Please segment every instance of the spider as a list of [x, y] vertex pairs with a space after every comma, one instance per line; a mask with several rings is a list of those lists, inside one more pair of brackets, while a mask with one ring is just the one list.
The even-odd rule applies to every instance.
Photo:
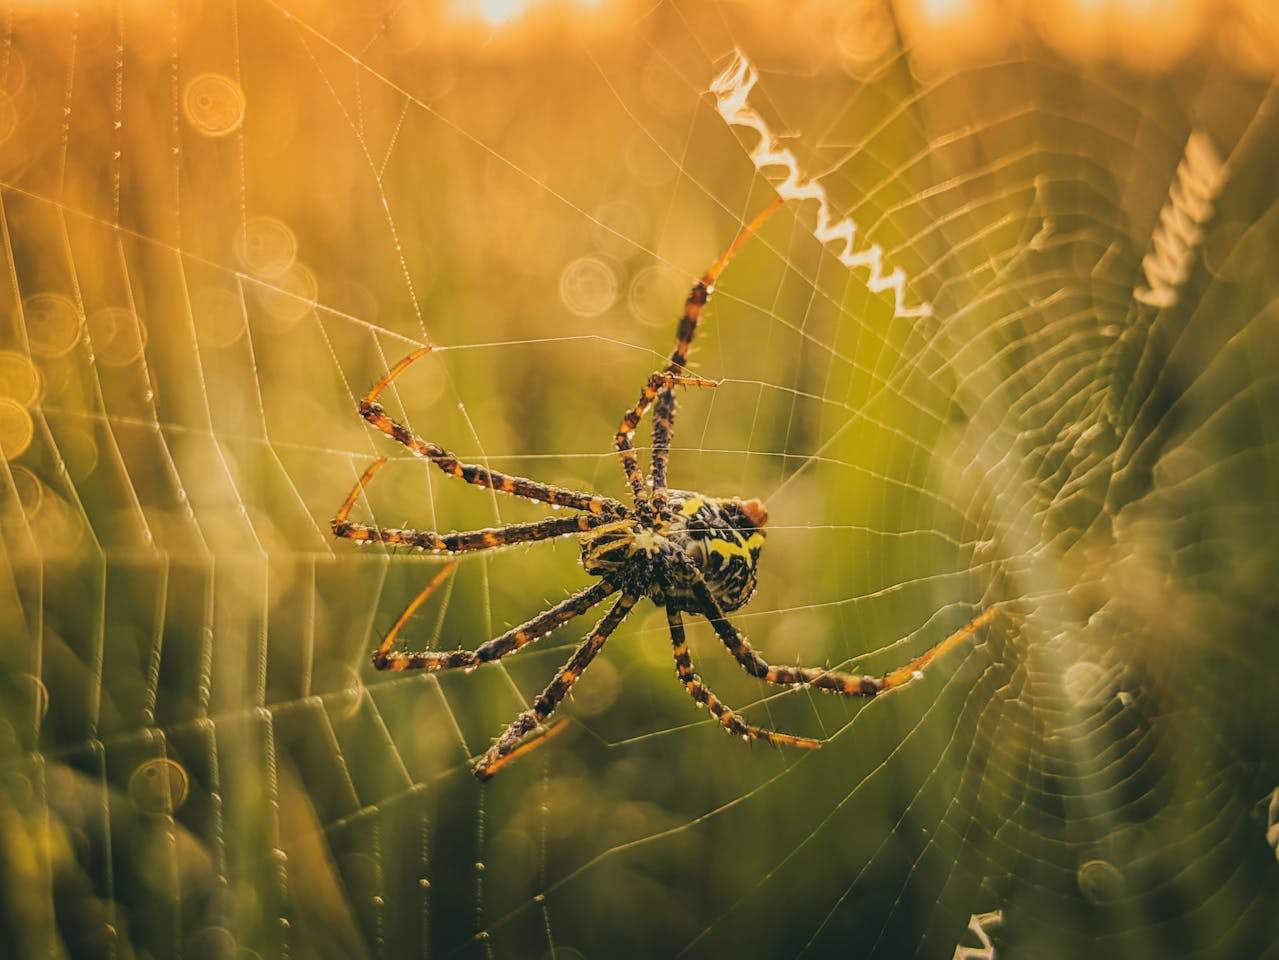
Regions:
[[[396, 651], [395, 640], [408, 619], [451, 571], [452, 565], [442, 570], [408, 606], [372, 654], [376, 670], [470, 670], [512, 654], [616, 594], [613, 605], [528, 708], [516, 717], [473, 768], [482, 781], [562, 729], [563, 721], [545, 724], [633, 607], [644, 597], [665, 609], [677, 675], [698, 706], [707, 708], [723, 729], [742, 738], [806, 749], [820, 748], [821, 741], [750, 725], [711, 691], [694, 670], [685, 636], [684, 614], [704, 616], [727, 649], [748, 673], [771, 684], [808, 686], [848, 696], [872, 697], [910, 682], [934, 659], [960, 643], [993, 618], [993, 607], [907, 665], [881, 676], [858, 676], [836, 670], [769, 664], [725, 616], [747, 604], [755, 591], [768, 514], [760, 499], [720, 498], [667, 487], [667, 469], [676, 412], [676, 387], [714, 388], [715, 382], [686, 373], [688, 354], [718, 276], [744, 244], [782, 203], [779, 197], [744, 228], [692, 288], [678, 323], [676, 345], [666, 366], [647, 377], [637, 402], [623, 416], [613, 439], [631, 492], [630, 506], [610, 497], [571, 490], [465, 463], [440, 446], [418, 436], [386, 413], [378, 397], [404, 369], [431, 350], [430, 345], [414, 351], [390, 368], [359, 404], [359, 414], [370, 424], [450, 476], [484, 488], [573, 510], [573, 515], [468, 532], [443, 533], [376, 526], [349, 519], [354, 503], [387, 459], [378, 458], [359, 479], [331, 522], [334, 536], [359, 541], [373, 541], [439, 554], [464, 554], [572, 535], [580, 540], [582, 565], [598, 581], [473, 650]], [[633, 443], [636, 428], [651, 408], [653, 414], [651, 472], [644, 476]]]

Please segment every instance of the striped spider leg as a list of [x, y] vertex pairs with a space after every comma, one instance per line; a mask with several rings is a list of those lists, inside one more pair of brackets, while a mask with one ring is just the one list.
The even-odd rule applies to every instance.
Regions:
[[734, 711], [728, 707], [710, 690], [696, 673], [689, 654], [683, 622], [679, 611], [667, 606], [667, 619], [678, 677], [690, 695], [699, 706], [705, 706], [713, 716], [729, 733], [740, 736], [745, 740], [761, 740], [776, 745], [785, 745], [808, 749], [818, 749], [822, 744], [818, 740], [786, 734], [748, 724]]
[[[880, 677], [865, 675], [859, 676], [835, 670], [796, 666], [768, 664], [727, 618], [699, 570], [685, 557], [672, 557], [673, 564], [684, 571], [693, 596], [692, 606], [705, 617], [730, 653], [750, 675], [779, 686], [810, 685], [826, 692], [869, 698], [900, 687], [922, 676], [922, 671], [934, 660], [956, 647], [994, 619], [999, 608], [990, 608], [907, 664]], [[720, 701], [695, 672], [690, 657], [679, 607], [668, 601], [666, 609], [678, 677], [699, 706], [705, 706], [726, 731], [745, 740], [761, 740], [772, 744], [818, 750], [823, 742], [746, 724], [737, 713]]]
[[394, 651], [394, 645], [401, 630], [414, 613], [454, 569], [455, 564], [449, 564], [410, 602], [374, 652], [372, 659], [375, 669], [392, 671], [423, 670], [430, 672], [455, 669], [472, 670], [485, 663], [495, 661], [548, 634], [558, 627], [584, 614], [617, 591], [617, 587], [608, 581], [602, 580], [572, 595], [521, 624], [480, 645], [476, 650], [459, 649], [444, 651]]
[[649, 503], [646, 480], [640, 468], [633, 444], [634, 432], [640, 422], [659, 395], [668, 391], [673, 392], [675, 385], [715, 387], [718, 383], [703, 378], [678, 375], [670, 370], [653, 373], [642, 388], [640, 398], [635, 405], [623, 415], [614, 438], [638, 514], [645, 523], [651, 525], [653, 516]]
[[623, 504], [611, 498], [566, 489], [522, 477], [504, 474], [478, 465], [463, 463], [451, 453], [434, 443], [423, 439], [386, 414], [379, 399], [384, 389], [410, 365], [434, 349], [428, 345], [412, 352], [398, 362], [373, 387], [359, 404], [360, 415], [376, 428], [420, 457], [427, 459], [447, 475], [498, 492], [614, 518], [625, 516], [627, 512]]
[[349, 516], [359, 496], [366, 488], [373, 477], [388, 461], [383, 457], [373, 462], [359, 479], [331, 522], [333, 535], [359, 542], [377, 542], [434, 553], [454, 554], [476, 552], [513, 544], [534, 542], [588, 531], [611, 521], [612, 517], [600, 514], [582, 514], [458, 533], [441, 534], [433, 531], [383, 527], [350, 520]]
[[549, 739], [562, 728], [562, 723], [549, 726], [544, 725], [574, 685], [639, 599], [637, 595], [624, 592], [529, 707], [515, 719], [475, 766], [474, 773], [481, 781], [488, 780], [508, 763]]
[[[716, 387], [718, 382], [685, 374], [687, 357], [697, 330], [702, 310], [709, 301], [716, 280], [736, 254], [782, 204], [784, 199], [778, 197], [741, 230], [730, 245], [695, 283], [686, 301], [677, 329], [677, 343], [665, 368], [652, 374], [641, 389], [641, 395], [635, 406], [624, 415], [615, 437], [615, 443], [641, 520], [651, 525], [655, 517], [665, 514], [668, 500], [666, 474], [676, 410], [675, 386]], [[634, 431], [646, 413], [655, 403], [651, 471], [651, 495], [633, 448]]]
[[962, 627], [907, 664], [882, 676], [863, 675], [859, 676], [836, 670], [788, 665], [771, 665], [752, 647], [745, 636], [733, 626], [721, 610], [716, 600], [699, 575], [692, 588], [703, 614], [730, 653], [749, 674], [769, 683], [782, 686], [805, 685], [848, 696], [871, 697], [901, 687], [922, 676], [922, 671], [934, 660], [953, 649], [995, 618], [999, 608], [987, 608]]
[[[685, 370], [689, 352], [696, 334], [702, 310], [708, 302], [719, 275], [742, 247], [782, 205], [783, 198], [778, 196], [739, 233], [733, 242], [694, 285], [686, 301], [677, 330], [677, 341], [665, 371], [679, 374]], [[658, 396], [654, 411], [653, 440], [651, 459], [652, 498], [653, 510], [660, 515], [664, 514], [668, 504], [667, 481], [667, 468], [673, 435], [676, 410], [676, 396], [673, 389], [665, 387]]]
[[[374, 475], [387, 461], [380, 457], [361, 476], [330, 524], [335, 535], [361, 542], [378, 542], [435, 553], [451, 555], [484, 551], [512, 544], [534, 542], [587, 531], [608, 522], [611, 518], [597, 514], [582, 514], [459, 533], [440, 534], [433, 531], [381, 527], [347, 519], [354, 504]], [[392, 649], [396, 638], [410, 616], [442, 582], [442, 573], [412, 601], [373, 654], [373, 664], [379, 670], [436, 670], [474, 667], [514, 652], [588, 610], [616, 591], [616, 587], [604, 580], [571, 596], [528, 621], [487, 642], [476, 650], [396, 652]], [[454, 564], [449, 564], [444, 573], [453, 570]]]
[[[432, 671], [462, 668], [469, 671], [487, 662], [495, 661], [587, 612], [619, 589], [603, 579], [474, 650], [395, 652], [393, 648], [399, 633], [416, 611], [444, 582], [457, 566], [454, 562], [446, 565], [406, 607], [374, 652], [373, 663], [377, 669], [399, 671], [417, 669]], [[636, 597], [624, 595], [575, 653], [529, 710], [516, 719], [475, 768], [475, 774], [482, 780], [488, 779], [507, 763], [524, 754], [562, 729], [563, 720], [547, 727], [539, 725], [551, 714], [636, 601]]]

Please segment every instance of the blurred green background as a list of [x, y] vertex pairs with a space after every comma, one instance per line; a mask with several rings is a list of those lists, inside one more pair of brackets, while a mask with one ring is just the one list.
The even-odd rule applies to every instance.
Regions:
[[[1279, 17], [1259, 3], [717, 2], [516, 3], [132, 2], [8, 6], [0, 40], [0, 211], [6, 279], [0, 286], [0, 932], [15, 957], [524, 957], [688, 956], [1279, 957], [1279, 765], [1274, 724], [1279, 508], [1274, 60]], [[442, 561], [333, 541], [327, 521], [373, 456], [393, 456], [356, 512], [379, 523], [449, 530], [535, 519], [542, 510], [444, 479], [365, 426], [355, 402], [405, 352], [434, 344], [387, 397], [417, 430], [468, 459], [569, 486], [623, 496], [611, 435], [646, 375], [663, 362], [688, 285], [772, 197], [782, 172], [753, 165], [754, 134], [725, 123], [707, 89], [738, 47], [760, 68], [749, 102], [858, 231], [933, 315], [908, 317], [815, 238], [816, 204], [790, 201], [722, 276], [693, 355], [696, 372], [724, 383], [681, 397], [671, 483], [712, 494], [765, 497], [771, 516], [758, 596], [734, 618], [770, 659], [881, 673], [901, 665], [993, 605], [1007, 613], [904, 690], [871, 703], [766, 689], [741, 671], [702, 623], [691, 630], [693, 659], [711, 687], [756, 723], [829, 740], [816, 754], [744, 747], [709, 724], [677, 684], [662, 616], [642, 603], [575, 689], [570, 731], [481, 787], [468, 767], [567, 657], [588, 619], [472, 675], [378, 676], [367, 654]], [[571, 540], [467, 558], [405, 631], [411, 647], [473, 647], [586, 583]]]

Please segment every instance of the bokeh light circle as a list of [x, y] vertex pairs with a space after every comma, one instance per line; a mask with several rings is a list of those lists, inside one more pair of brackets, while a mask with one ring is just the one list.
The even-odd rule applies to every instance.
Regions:
[[218, 73], [204, 73], [192, 79], [187, 85], [183, 99], [183, 109], [188, 120], [196, 130], [208, 137], [223, 137], [237, 130], [243, 122], [246, 108], [245, 96], [239, 84], [231, 78]]

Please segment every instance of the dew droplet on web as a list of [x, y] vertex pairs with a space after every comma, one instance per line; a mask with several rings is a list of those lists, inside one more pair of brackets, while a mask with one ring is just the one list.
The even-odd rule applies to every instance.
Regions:
[[148, 340], [147, 328], [133, 310], [120, 306], [106, 306], [93, 311], [87, 317], [86, 328], [91, 340], [95, 360], [107, 366], [120, 367], [127, 366], [142, 357]]
[[23, 355], [14, 351], [0, 351], [0, 396], [6, 397], [25, 407], [30, 407], [37, 399], [41, 391], [41, 379], [39, 369]]
[[619, 286], [617, 276], [612, 267], [601, 258], [587, 256], [571, 261], [561, 273], [559, 288], [561, 301], [570, 312], [580, 317], [595, 317], [609, 309], [617, 301]]
[[8, 460], [13, 460], [26, 451], [34, 437], [34, 424], [25, 407], [7, 397], [0, 399], [0, 453]]
[[318, 282], [312, 270], [303, 263], [293, 262], [284, 273], [264, 283], [255, 284], [252, 288], [253, 315], [269, 322], [274, 331], [279, 332], [289, 329], [313, 312], [317, 302]]
[[1097, 663], [1087, 660], [1079, 660], [1069, 666], [1064, 672], [1062, 679], [1062, 685], [1067, 697], [1074, 706], [1094, 705], [1101, 702], [1107, 694], [1108, 679], [1106, 671]]
[[26, 327], [30, 351], [36, 356], [46, 358], [60, 357], [71, 351], [80, 339], [83, 322], [78, 309], [71, 299], [59, 293], [38, 293], [24, 300], [22, 314]]
[[290, 227], [281, 220], [266, 216], [254, 216], [247, 221], [243, 229], [237, 232], [234, 243], [236, 256], [248, 271], [258, 278], [272, 279], [283, 276], [295, 262], [298, 248], [296, 235]]
[[1077, 885], [1085, 898], [1096, 905], [1112, 901], [1122, 895], [1125, 884], [1123, 873], [1113, 864], [1106, 860], [1095, 859], [1084, 862], [1077, 871]]
[[237, 130], [244, 120], [246, 107], [245, 95], [239, 84], [231, 77], [216, 73], [203, 73], [188, 82], [182, 101], [183, 111], [188, 122], [202, 135], [212, 138], [223, 137]]
[[148, 814], [174, 814], [185, 803], [189, 790], [189, 778], [185, 768], [169, 758], [154, 758], [143, 763], [134, 770], [129, 779], [128, 792], [135, 806], [140, 812]]

